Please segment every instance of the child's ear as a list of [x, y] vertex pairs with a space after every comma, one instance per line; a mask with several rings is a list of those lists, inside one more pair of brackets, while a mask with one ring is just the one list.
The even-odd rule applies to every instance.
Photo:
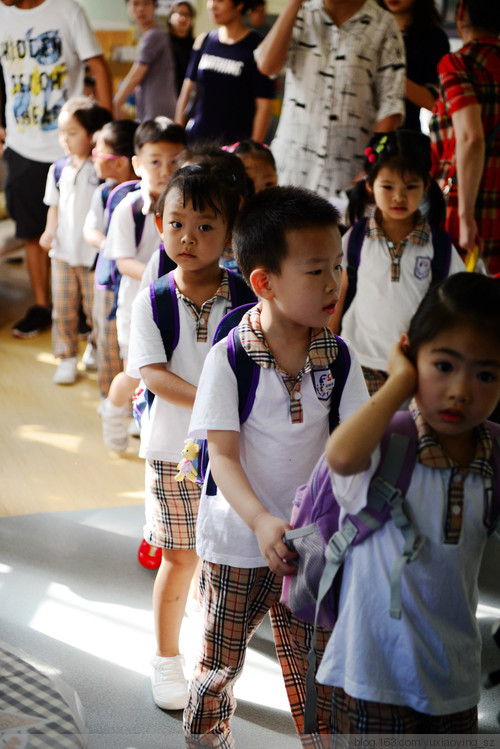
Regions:
[[135, 154], [134, 154], [131, 161], [133, 169], [138, 177], [141, 178], [141, 166], [139, 160]]
[[370, 197], [373, 197], [373, 189], [371, 183], [369, 182], [367, 178], [364, 179], [365, 190]]
[[266, 299], [271, 299], [274, 295], [271, 284], [270, 274], [266, 269], [258, 267], [254, 269], [251, 273], [249, 278], [252, 289], [257, 296]]
[[163, 217], [159, 214], [155, 214], [155, 218], [154, 219], [156, 228], [162, 240], [163, 240]]

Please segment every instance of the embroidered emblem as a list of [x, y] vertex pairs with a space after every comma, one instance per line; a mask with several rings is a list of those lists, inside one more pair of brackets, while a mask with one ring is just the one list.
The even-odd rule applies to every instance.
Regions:
[[320, 370], [313, 370], [313, 376], [316, 394], [320, 400], [328, 400], [333, 390], [335, 383], [335, 381], [329, 369], [324, 369]]
[[430, 273], [431, 267], [431, 260], [429, 257], [421, 256], [417, 256], [415, 264], [414, 274], [416, 278], [420, 279], [424, 279], [428, 277]]

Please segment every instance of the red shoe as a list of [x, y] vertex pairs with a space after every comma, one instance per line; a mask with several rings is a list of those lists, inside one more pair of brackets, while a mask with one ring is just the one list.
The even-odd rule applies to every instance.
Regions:
[[162, 549], [151, 545], [147, 541], [143, 540], [138, 551], [138, 562], [144, 567], [148, 569], [155, 570], [159, 568], [162, 560]]

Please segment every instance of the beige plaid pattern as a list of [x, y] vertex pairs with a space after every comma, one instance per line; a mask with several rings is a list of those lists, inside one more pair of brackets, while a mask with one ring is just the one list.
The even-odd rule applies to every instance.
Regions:
[[117, 336], [116, 321], [116, 315], [110, 321], [109, 317], [114, 306], [115, 292], [111, 290], [96, 288], [94, 292], [93, 323], [93, 328], [95, 335], [97, 351], [97, 378], [99, 390], [102, 398], [106, 398], [113, 379], [123, 368]]
[[175, 476], [178, 472], [177, 465], [173, 463], [156, 460], [146, 460], [146, 495], [145, 499], [146, 521], [144, 528], [144, 539], [151, 545], [168, 549], [194, 549], [196, 545], [196, 526], [201, 490], [201, 486], [187, 480], [175, 481]]
[[477, 443], [475, 457], [466, 469], [461, 469], [443, 450], [430, 426], [424, 420], [415, 401], [411, 400], [410, 409], [414, 418], [418, 435], [418, 460], [424, 465], [432, 468], [445, 469], [451, 469], [452, 473], [448, 489], [448, 499], [444, 533], [445, 544], [458, 544], [462, 528], [464, 497], [464, 482], [469, 470], [478, 473], [491, 482], [493, 478], [493, 469], [491, 463], [492, 440], [488, 430], [485, 425], [480, 425], [477, 429]]
[[223, 269], [223, 276], [220, 284], [216, 292], [213, 297], [202, 304], [201, 309], [198, 309], [194, 302], [180, 292], [176, 285], [176, 292], [178, 299], [182, 301], [188, 308], [191, 312], [196, 322], [197, 326], [196, 330], [197, 342], [206, 342], [208, 339], [208, 323], [210, 312], [215, 301], [218, 296], [231, 302], [230, 288], [227, 271]]
[[94, 293], [94, 271], [85, 266], [71, 266], [65, 262], [52, 257], [51, 265], [52, 283], [52, 345], [54, 357], [67, 358], [77, 357], [79, 353], [78, 340], [78, 312], [81, 300], [87, 322], [91, 327]]
[[300, 391], [303, 377], [315, 367], [326, 368], [336, 358], [338, 351], [337, 343], [332, 332], [326, 327], [312, 329], [310, 346], [305, 365], [294, 379], [280, 368], [268, 346], [263, 333], [260, 320], [261, 312], [261, 305], [257, 305], [245, 314], [238, 328], [242, 346], [253, 361], [263, 368], [274, 369], [279, 373], [288, 392], [290, 401], [290, 413], [292, 423], [303, 423], [303, 412], [300, 395]]

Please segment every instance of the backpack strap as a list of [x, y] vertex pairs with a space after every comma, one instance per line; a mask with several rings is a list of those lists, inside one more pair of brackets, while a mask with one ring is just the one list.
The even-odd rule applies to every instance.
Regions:
[[357, 281], [357, 274], [360, 261], [361, 251], [366, 232], [367, 218], [363, 217], [352, 226], [349, 236], [347, 247], [347, 267], [348, 285], [342, 313], [342, 317], [348, 309], [352, 302], [356, 293]]
[[68, 156], [64, 156], [57, 159], [54, 163], [54, 176], [56, 188], [59, 190], [59, 188], [62, 172], [64, 168], [70, 157]]
[[334, 382], [334, 386], [332, 391], [329, 418], [329, 431], [332, 432], [339, 422], [339, 408], [344, 386], [350, 370], [351, 358], [347, 344], [342, 338], [335, 336], [338, 348], [338, 352], [336, 358], [329, 365], [330, 372]]
[[135, 228], [135, 241], [136, 247], [138, 247], [142, 237], [146, 217], [142, 210], [144, 206], [144, 200], [140, 191], [138, 191], [132, 202], [131, 207]]
[[437, 227], [431, 226], [431, 235], [434, 252], [431, 264], [431, 274], [432, 272], [431, 284], [434, 285], [445, 279], [449, 274], [452, 250], [451, 236], [448, 232]]
[[178, 303], [173, 270], [166, 275], [162, 276], [151, 283], [149, 289], [153, 318], [159, 329], [167, 358], [170, 359], [179, 339], [179, 312]]
[[500, 435], [500, 426], [493, 422], [486, 422], [491, 435], [492, 441], [491, 463], [493, 470], [493, 480], [489, 482], [485, 489], [485, 504], [483, 521], [489, 535], [496, 533], [500, 538]]
[[160, 242], [159, 247], [159, 255], [158, 272], [157, 277], [159, 278], [167, 274], [175, 269], [176, 265], [171, 259], [166, 252], [163, 242]]

